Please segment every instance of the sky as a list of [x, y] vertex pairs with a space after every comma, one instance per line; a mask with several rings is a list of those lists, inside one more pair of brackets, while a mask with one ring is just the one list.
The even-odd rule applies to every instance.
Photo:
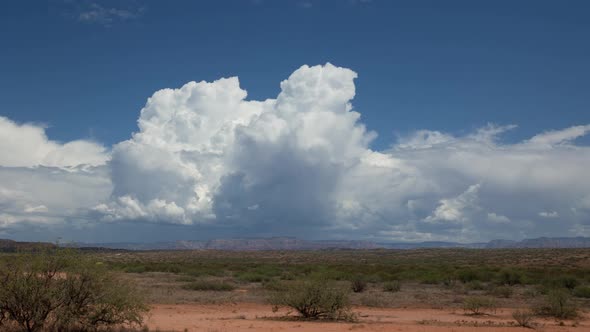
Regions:
[[319, 239], [355, 239], [382, 242], [446, 241], [473, 242], [546, 236], [590, 236], [590, 82], [590, 4], [586, 1], [451, 1], [318, 0], [122, 1], [7, 0], [0, 5], [0, 237], [26, 240], [104, 242], [145, 242], [233, 237], [288, 236]]

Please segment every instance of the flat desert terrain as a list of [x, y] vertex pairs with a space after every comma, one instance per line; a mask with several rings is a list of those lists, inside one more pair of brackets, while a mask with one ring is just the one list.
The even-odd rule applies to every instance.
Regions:
[[[419, 250], [324, 250], [302, 251], [223, 251], [211, 250], [155, 251], [93, 250], [78, 253], [65, 251], [65, 262], [75, 263], [81, 273], [102, 271], [103, 276], [111, 278], [105, 289], [118, 289], [107, 293], [119, 303], [128, 300], [150, 310], [133, 316], [145, 319], [128, 320], [133, 326], [125, 331], [172, 332], [196, 331], [213, 332], [256, 331], [441, 331], [590, 331], [590, 249], [501, 249], [497, 250], [453, 249]], [[46, 260], [57, 259], [62, 256], [33, 252], [29, 254], [7, 253], [0, 255], [8, 273], [16, 263], [37, 260], [39, 266], [46, 266]], [[52, 279], [57, 288], [68, 277], [66, 273]], [[67, 290], [78, 285], [75, 273]], [[30, 307], [40, 302], [35, 298], [31, 298]], [[119, 299], [118, 294], [128, 294], [128, 298]], [[7, 274], [15, 278], [22, 274]]]
[[[352, 309], [358, 315], [358, 321], [352, 323], [342, 322], [301, 321], [285, 308], [273, 313], [270, 305], [251, 303], [238, 303], [236, 304], [207, 305], [195, 304], [176, 304], [153, 305], [146, 322], [151, 330], [170, 331], [196, 331], [219, 332], [246, 331], [305, 331], [316, 332], [357, 331], [400, 331], [417, 332], [438, 331], [442, 332], [459, 331], [503, 332], [532, 331], [528, 328], [515, 327], [511, 309], [498, 309], [494, 315], [466, 316], [463, 311], [451, 309], [387, 308], [356, 307]], [[573, 321], [560, 321], [552, 319], [537, 319], [535, 331], [590, 331], [590, 323], [584, 318]]]
[[[144, 322], [151, 331], [205, 331], [209, 332], [242, 331], [470, 331], [533, 331], [519, 326], [512, 314], [516, 311], [536, 311], [549, 306], [555, 312], [555, 290], [564, 295], [564, 309], [576, 307], [577, 315], [559, 311], [554, 314], [534, 314], [530, 325], [537, 331], [590, 331], [590, 300], [588, 293], [590, 282], [590, 250], [472, 250], [439, 249], [402, 251], [392, 250], [345, 251], [224, 252], [216, 251], [128, 252], [99, 254], [98, 258], [136, 284], [146, 296], [151, 309]], [[274, 308], [269, 300], [273, 294], [287, 294], [291, 285], [317, 276], [330, 280], [330, 284], [348, 290], [348, 302], [354, 317], [353, 321], [303, 320], [295, 309], [286, 307]], [[469, 302], [482, 301], [479, 315], [470, 310]], [[352, 291], [355, 280], [362, 280], [363, 290]]]

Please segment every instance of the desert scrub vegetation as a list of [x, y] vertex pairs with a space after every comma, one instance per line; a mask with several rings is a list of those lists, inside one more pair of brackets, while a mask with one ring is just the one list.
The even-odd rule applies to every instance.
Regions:
[[523, 283], [523, 273], [520, 271], [512, 269], [505, 269], [500, 272], [499, 277], [499, 283], [503, 285], [506, 285], [511, 286]]
[[262, 283], [262, 288], [268, 291], [273, 291], [275, 292], [284, 291], [287, 289], [287, 285], [285, 281], [273, 279], [270, 280]]
[[[104, 262], [107, 268], [117, 273], [129, 273], [126, 277], [137, 280], [138, 285], [145, 288], [147, 294], [163, 294], [163, 290], [148, 286], [148, 280], [159, 279], [171, 290], [167, 298], [188, 296], [205, 300], [211, 296], [228, 295], [221, 293], [200, 295], [182, 290], [182, 286], [201, 280], [222, 280], [234, 286], [254, 291], [245, 293], [235, 293], [236, 297], [265, 301], [269, 293], [283, 289], [292, 283], [312, 279], [324, 279], [347, 288], [353, 301], [360, 298], [389, 305], [417, 301], [425, 303], [434, 300], [460, 306], [464, 295], [480, 295], [494, 297], [503, 305], [521, 301], [538, 302], [553, 288], [567, 288], [584, 307], [590, 303], [578, 297], [580, 285], [590, 285], [590, 249], [443, 249], [387, 250], [371, 250], [267, 251], [157, 251], [141, 252], [109, 251], [84, 253]], [[411, 297], [416, 288], [425, 288], [457, 295], [457, 299], [420, 297]], [[351, 283], [358, 277], [369, 285], [363, 293], [354, 293]], [[398, 297], [385, 292], [396, 291], [395, 282], [389, 287], [391, 280], [398, 280], [405, 290], [396, 302], [391, 300]], [[382, 289], [378, 300], [370, 297]], [[168, 280], [177, 281], [171, 284]]]
[[590, 286], [577, 286], [577, 287], [573, 289], [573, 295], [580, 298], [590, 298]]
[[517, 326], [521, 327], [530, 328], [534, 328], [535, 324], [534, 320], [535, 316], [533, 312], [529, 310], [515, 310], [512, 314], [512, 316], [515, 321]]
[[197, 252], [193, 251], [179, 252], [175, 251], [161, 252], [127, 252], [116, 255], [107, 253], [101, 254], [109, 268], [119, 271], [133, 273], [160, 272], [197, 277], [213, 276], [234, 278], [236, 282], [253, 283], [262, 283], [272, 279], [299, 280], [311, 277], [319, 277], [331, 280], [350, 280], [351, 276], [361, 275], [367, 282], [376, 283], [391, 280], [407, 281], [452, 286], [456, 283], [475, 284], [480, 283], [502, 285], [537, 285], [561, 279], [575, 278], [582, 284], [590, 284], [590, 251], [586, 249], [512, 249], [490, 250], [458, 249], [421, 249], [419, 250], [369, 250], [307, 251], [293, 252], [271, 251], [238, 252], [218, 251]]
[[481, 282], [478, 280], [474, 280], [466, 283], [465, 284], [465, 289], [470, 290], [484, 290], [486, 289], [485, 284]]
[[366, 279], [362, 276], [357, 276], [351, 280], [351, 290], [356, 293], [360, 293], [364, 292], [367, 287], [367, 283]]
[[270, 303], [276, 307], [285, 306], [296, 310], [303, 318], [310, 319], [353, 320], [354, 316], [350, 310], [348, 294], [346, 289], [324, 279], [311, 279], [292, 282], [287, 286], [285, 290], [273, 293], [270, 298]]
[[184, 285], [183, 289], [198, 291], [231, 291], [237, 288], [235, 285], [227, 282], [210, 280], [197, 280], [199, 281], [194, 281]]
[[471, 296], [465, 298], [463, 302], [463, 309], [467, 314], [474, 315], [480, 315], [492, 313], [495, 313], [496, 309], [496, 302], [494, 298], [481, 296]]
[[554, 289], [547, 292], [542, 303], [538, 305], [535, 311], [536, 314], [544, 316], [549, 316], [561, 319], [567, 319], [576, 318], [578, 315], [578, 307], [567, 289]]
[[496, 297], [505, 298], [509, 298], [513, 295], [514, 291], [512, 287], [510, 286], [494, 286], [496, 287], [492, 287], [488, 290], [488, 294]]
[[395, 280], [393, 281], [391, 281], [384, 283], [383, 287], [383, 291], [386, 292], [399, 292], [401, 289], [401, 285], [399, 281]]
[[17, 254], [3, 260], [0, 269], [0, 328], [4, 331], [50, 332], [57, 331], [101, 331], [110, 329], [115, 326], [140, 326], [147, 308], [142, 298], [132, 285], [116, 277], [105, 269], [102, 264], [73, 250], [61, 249], [47, 249], [43, 251]]

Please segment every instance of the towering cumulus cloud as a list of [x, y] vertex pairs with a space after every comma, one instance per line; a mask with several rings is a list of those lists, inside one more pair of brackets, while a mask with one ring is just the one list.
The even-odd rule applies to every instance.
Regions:
[[347, 170], [359, 163], [373, 135], [366, 132], [363, 125], [358, 122], [360, 115], [351, 110], [350, 100], [355, 96], [354, 72], [328, 64], [326, 66], [302, 67], [281, 84], [282, 91], [276, 100], [246, 101], [246, 91], [241, 89], [237, 78], [222, 79], [212, 83], [192, 82], [177, 90], [160, 90], [150, 98], [139, 119], [140, 132], [134, 134], [132, 139], [121, 143], [114, 147], [111, 164], [114, 188], [114, 202], [98, 206], [97, 210], [105, 213], [107, 219], [139, 219], [188, 224], [197, 223], [236, 224], [240, 226], [263, 223], [279, 228], [281, 224], [295, 226], [301, 223], [325, 224], [332, 218], [336, 191]]
[[[178, 89], [162, 89], [149, 98], [138, 120], [139, 130], [128, 140], [117, 144], [109, 151], [93, 142], [79, 141], [62, 144], [47, 140], [42, 128], [30, 125], [19, 125], [0, 117], [0, 124], [8, 130], [0, 132], [10, 143], [0, 143], [0, 159], [0, 177], [28, 181], [1, 181], [0, 206], [4, 206], [4, 226], [44, 221], [54, 223], [81, 219], [114, 225], [123, 222], [189, 225], [195, 229], [214, 230], [231, 235], [312, 235], [317, 238], [341, 237], [386, 240], [448, 240], [469, 241], [547, 235], [590, 235], [590, 178], [587, 169], [590, 164], [590, 147], [575, 142], [590, 131], [589, 124], [545, 132], [523, 141], [509, 144], [501, 143], [501, 134], [516, 127], [490, 125], [463, 136], [423, 129], [400, 138], [385, 151], [371, 150], [371, 142], [377, 134], [366, 130], [351, 102], [355, 95], [355, 72], [328, 64], [323, 66], [302, 66], [281, 84], [281, 91], [275, 100], [251, 101], [235, 77], [209, 82], [190, 82]], [[68, 195], [43, 198], [35, 184], [61, 191], [78, 188], [77, 198], [69, 201]], [[22, 154], [15, 142], [22, 142], [31, 153]]]

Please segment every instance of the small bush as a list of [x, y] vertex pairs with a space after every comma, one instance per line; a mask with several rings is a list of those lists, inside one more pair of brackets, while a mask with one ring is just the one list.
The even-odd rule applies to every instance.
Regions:
[[335, 270], [333, 269], [321, 269], [310, 274], [309, 277], [313, 279], [318, 279], [331, 280], [338, 281], [345, 280], [349, 280], [350, 276], [349, 272]]
[[484, 314], [488, 312], [495, 312], [496, 308], [496, 301], [492, 298], [477, 296], [471, 296], [473, 297], [468, 297], [464, 299], [463, 306], [464, 311], [469, 313], [473, 315], [480, 315]]
[[368, 283], [379, 283], [384, 280], [382, 278], [379, 274], [370, 274], [372, 275], [367, 275], [362, 278]]
[[474, 280], [469, 282], [465, 285], [467, 289], [472, 290], [483, 290], [485, 289], [484, 284], [477, 280]]
[[399, 281], [395, 280], [394, 281], [390, 281], [385, 283], [383, 287], [383, 290], [386, 292], [397, 292], [401, 290], [401, 285]]
[[148, 272], [147, 268], [145, 266], [141, 265], [133, 265], [125, 268], [124, 271], [127, 273], [144, 273]]
[[217, 281], [209, 281], [201, 280], [199, 281], [192, 282], [183, 286], [184, 289], [198, 291], [231, 291], [235, 289], [235, 285], [229, 283]]
[[577, 286], [573, 291], [573, 295], [580, 298], [590, 298], [590, 286]]
[[273, 291], [285, 291], [287, 288], [286, 283], [284, 282], [279, 281], [275, 279], [271, 279], [271, 280], [262, 283], [262, 287], [266, 290]]
[[449, 275], [442, 278], [442, 284], [446, 287], [450, 288], [454, 288], [455, 287], [457, 283], [457, 279], [452, 276]]
[[449, 283], [453, 283], [457, 280], [453, 276], [445, 275], [438, 273], [434, 271], [423, 271], [425, 272], [421, 273], [415, 277], [410, 278], [410, 279], [419, 280], [421, 283], [426, 284], [432, 284]]
[[236, 276], [239, 280], [247, 282], [252, 283], [262, 282], [269, 281], [271, 278], [265, 275], [259, 273], [251, 272], [247, 272]]
[[575, 277], [567, 276], [564, 276], [556, 278], [547, 278], [543, 280], [542, 285], [545, 294], [552, 290], [562, 288], [571, 291], [579, 285], [579, 281]]
[[500, 272], [500, 284], [508, 285], [513, 286], [511, 285], [521, 284], [523, 279], [523, 277], [521, 273], [517, 271], [511, 270], [504, 270]]
[[343, 289], [325, 280], [306, 280], [293, 283], [284, 292], [277, 292], [271, 297], [270, 302], [276, 306], [285, 306], [293, 308], [303, 317], [309, 319], [351, 320], [353, 316], [350, 312], [347, 292]]
[[562, 286], [570, 290], [572, 290], [576, 288], [579, 284], [579, 280], [574, 277], [568, 276], [569, 277], [564, 277], [560, 279]]
[[526, 288], [523, 293], [524, 297], [532, 299], [538, 297], [541, 293], [541, 292], [538, 287], [533, 287], [535, 288]]
[[562, 289], [556, 289], [548, 292], [545, 297], [544, 301], [537, 309], [537, 314], [541, 315], [550, 316], [557, 318], [563, 319], [574, 318], [578, 315], [578, 311], [577, 307], [573, 301], [572, 301], [570, 293], [566, 290]]
[[364, 292], [367, 286], [367, 283], [363, 277], [358, 276], [351, 281], [351, 287], [352, 291], [356, 293], [360, 293]]
[[510, 298], [512, 296], [513, 292], [513, 288], [509, 286], [498, 286], [491, 289], [490, 288], [489, 294], [498, 297], [506, 298]]
[[462, 270], [457, 273], [457, 279], [461, 281], [462, 283], [466, 283], [478, 280], [479, 277], [477, 272], [472, 270]]
[[293, 273], [289, 272], [285, 272], [281, 274], [280, 277], [281, 280], [293, 280], [295, 279], [295, 275]]
[[519, 327], [532, 328], [534, 328], [535, 323], [534, 322], [534, 313], [529, 310], [517, 310], [512, 313], [513, 320], [514, 319]]

